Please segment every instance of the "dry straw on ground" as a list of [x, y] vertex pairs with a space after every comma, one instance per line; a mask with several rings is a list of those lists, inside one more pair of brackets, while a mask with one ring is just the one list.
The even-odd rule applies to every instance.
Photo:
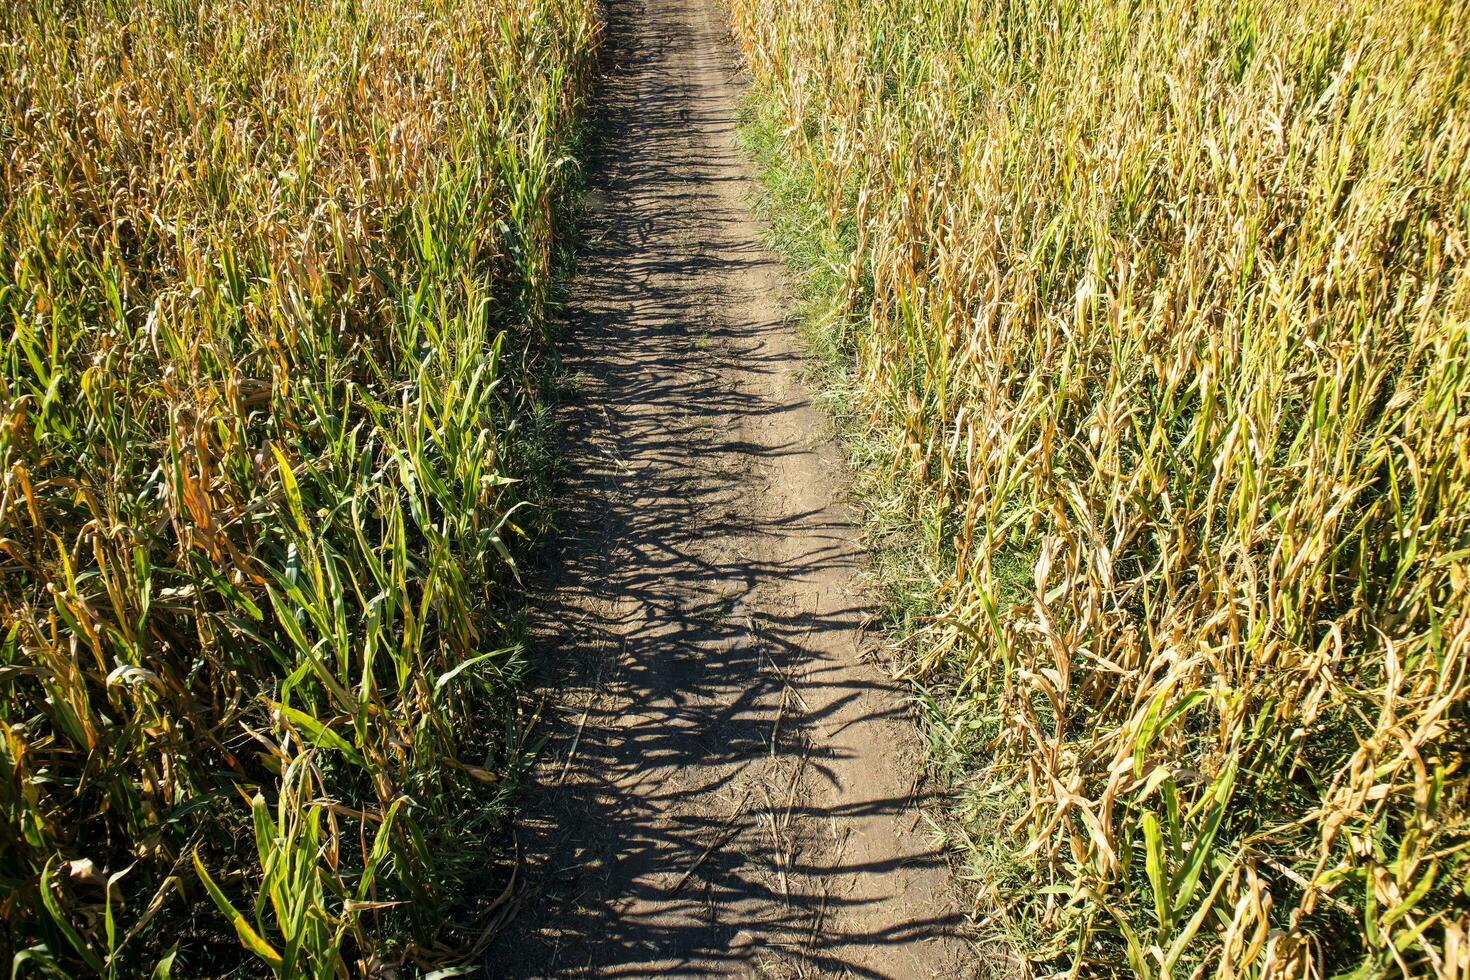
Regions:
[[1036, 969], [1075, 968], [1086, 976], [1467, 975], [1470, 854], [1465, 747], [1470, 543], [1470, 257], [1470, 19], [1460, 3], [1242, 0], [945, 0], [734, 0], [735, 23], [760, 91], [757, 127], [792, 161], [773, 178], [789, 204], [816, 199], [810, 226], [786, 222], [830, 264], [828, 336], [852, 361], [849, 379], [887, 489], [901, 499], [935, 573], [910, 670], [938, 690], [933, 731], [940, 759], [962, 769], [962, 808], [988, 916], [1032, 954]]
[[516, 751], [516, 723], [504, 714], [518, 659], [503, 612], [514, 535], [530, 524], [524, 477], [535, 473], [535, 392], [558, 206], [574, 172], [566, 157], [599, 35], [590, 0], [361, 0], [245, 2], [16, 0], [0, 9], [0, 624], [0, 917], [21, 974], [138, 976], [174, 961], [176, 975], [228, 969], [214, 937], [233, 928], [244, 948], [283, 976], [328, 976], [402, 960], [437, 961], [447, 895], [475, 869], [461, 863], [490, 828], [473, 824]]

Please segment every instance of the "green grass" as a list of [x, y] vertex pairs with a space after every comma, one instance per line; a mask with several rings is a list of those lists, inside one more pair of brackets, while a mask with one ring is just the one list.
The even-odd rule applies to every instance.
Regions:
[[880, 540], [908, 675], [921, 683], [935, 760], [955, 780], [957, 845], [969, 856], [983, 920], [1024, 952], [1035, 972], [1155, 976], [1464, 975], [1470, 926], [1470, 782], [1462, 759], [1470, 636], [1470, 472], [1462, 420], [1470, 415], [1470, 77], [1470, 22], [1454, 4], [1129, 3], [734, 1], [734, 24], [757, 84], [745, 131], [766, 174], [775, 243], [807, 277], [807, 312], [824, 378], [845, 416]]
[[[487, 861], [528, 735], [514, 692], [526, 664], [519, 642], [516, 558], [544, 525], [546, 326], [555, 295], [559, 227], [577, 179], [572, 155], [600, 29], [593, 5], [583, 0], [343, 0], [259, 5], [23, 0], [0, 11], [0, 475], [0, 869], [4, 939], [19, 975], [193, 975], [265, 969], [289, 977], [427, 968], [472, 958]], [[238, 956], [221, 955], [220, 935], [233, 933]]]

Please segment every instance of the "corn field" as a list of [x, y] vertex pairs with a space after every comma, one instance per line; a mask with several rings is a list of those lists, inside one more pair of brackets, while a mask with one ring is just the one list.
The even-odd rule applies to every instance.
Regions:
[[1470, 615], [1470, 13], [1447, 0], [1057, 0], [732, 0], [735, 29], [756, 81], [751, 140], [764, 154], [789, 247], [811, 268], [825, 343], [843, 359], [839, 384], [859, 417], [878, 518], [909, 528], [926, 598], [906, 637], [907, 671], [929, 691], [934, 760], [956, 775], [960, 818], [951, 835], [969, 856], [982, 924], [1026, 952], [1029, 972], [1092, 976], [1349, 977], [1470, 975], [1470, 764], [1466, 756]]
[[475, 945], [475, 883], [525, 736], [511, 694], [522, 667], [514, 605], [517, 543], [540, 526], [546, 313], [554, 301], [558, 222], [578, 177], [571, 159], [600, 31], [593, 0], [219, 0], [16, 0], [0, 9], [0, 851], [0, 932], [17, 976], [204, 976], [230, 971], [328, 977], [444, 965]]

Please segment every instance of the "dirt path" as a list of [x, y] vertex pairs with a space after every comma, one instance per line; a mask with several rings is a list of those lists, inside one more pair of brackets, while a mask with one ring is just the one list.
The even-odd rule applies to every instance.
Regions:
[[518, 917], [490, 952], [493, 975], [633, 977], [755, 974], [910, 978], [966, 976], [967, 952], [942, 858], [923, 830], [913, 797], [920, 748], [900, 709], [901, 694], [869, 660], [863, 630], [871, 611], [860, 584], [863, 562], [845, 504], [843, 462], [799, 383], [800, 353], [782, 316], [787, 304], [779, 267], [763, 248], [747, 207], [754, 191], [733, 133], [740, 78], [720, 8], [711, 0], [611, 0], [602, 139], [585, 253], [575, 285], [567, 357], [580, 389], [565, 413], [572, 477], [562, 505], [564, 535], [534, 606], [541, 659], [561, 665], [559, 719], [532, 779], [522, 845], [529, 856]]

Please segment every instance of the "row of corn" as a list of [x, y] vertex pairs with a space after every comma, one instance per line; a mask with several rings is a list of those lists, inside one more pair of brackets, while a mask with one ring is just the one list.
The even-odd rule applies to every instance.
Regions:
[[824, 340], [857, 409], [875, 516], [905, 541], [908, 673], [924, 683], [935, 761], [956, 779], [955, 841], [970, 858], [983, 929], [1026, 954], [1030, 970], [1095, 977], [1470, 976], [1470, 146], [1470, 12], [1444, 0], [935, 0], [732, 0], [735, 29], [757, 82], [750, 133], [772, 168], [778, 231], [812, 269]]
[[558, 228], [577, 176], [571, 159], [600, 32], [593, 0], [217, 0], [15, 0], [0, 9], [0, 943], [18, 976], [196, 976], [268, 970], [283, 977], [385, 974], [465, 959], [494, 903], [485, 857], [525, 739], [512, 692], [522, 669], [514, 604], [518, 543], [539, 527], [546, 322], [558, 260]]

